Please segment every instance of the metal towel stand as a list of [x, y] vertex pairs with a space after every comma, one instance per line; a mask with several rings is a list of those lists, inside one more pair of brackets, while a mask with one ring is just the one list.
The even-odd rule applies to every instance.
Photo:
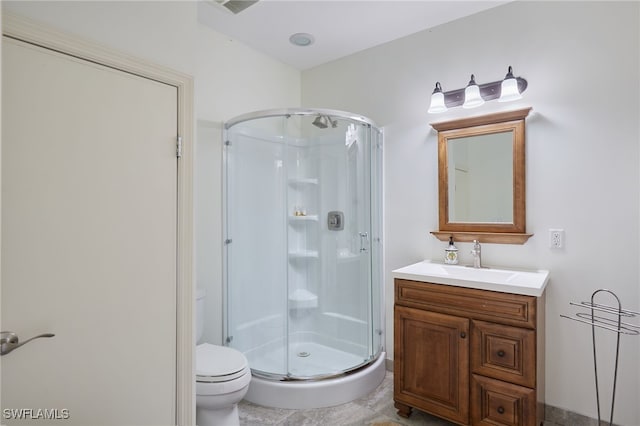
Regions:
[[[577, 306], [583, 309], [589, 309], [591, 313], [585, 312], [578, 312], [574, 316], [560, 315], [561, 317], [592, 325], [592, 336], [596, 397], [598, 417], [598, 424], [601, 424], [600, 398], [598, 380], [597, 358], [596, 347], [596, 327], [608, 330], [617, 333], [616, 350], [611, 407], [609, 426], [613, 426], [614, 406], [615, 401], [620, 343], [620, 338], [621, 334], [634, 335], [640, 334], [640, 326], [632, 324], [622, 321], [623, 318], [632, 318], [640, 314], [639, 312], [623, 309], [619, 297], [613, 292], [606, 289], [599, 289], [592, 293], [590, 302], [582, 302], [578, 303], [570, 302], [570, 305]], [[598, 293], [607, 293], [613, 296], [617, 302], [617, 307], [597, 303], [593, 300]], [[603, 313], [596, 316], [596, 311]]]

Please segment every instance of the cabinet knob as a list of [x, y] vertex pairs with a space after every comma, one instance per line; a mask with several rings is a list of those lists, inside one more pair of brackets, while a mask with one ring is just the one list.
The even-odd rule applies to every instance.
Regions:
[[503, 357], [505, 356], [505, 352], [503, 350], [499, 350], [497, 353], [497, 354], [499, 357]]
[[504, 414], [505, 410], [502, 406], [500, 406], [497, 408], [497, 412], [500, 414]]
[[464, 339], [465, 337], [466, 339], [466, 334], [464, 331], [460, 333], [460, 337]]

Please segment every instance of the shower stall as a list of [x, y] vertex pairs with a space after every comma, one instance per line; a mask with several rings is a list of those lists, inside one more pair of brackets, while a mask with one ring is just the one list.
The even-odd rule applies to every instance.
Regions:
[[247, 399], [257, 404], [286, 408], [308, 408], [333, 405], [353, 400], [373, 390], [384, 377], [381, 215], [382, 133], [371, 121], [364, 117], [340, 111], [311, 109], [286, 109], [250, 113], [228, 121], [224, 128], [223, 177], [224, 260], [223, 264], [225, 309], [224, 336], [227, 345], [243, 352], [254, 374]]

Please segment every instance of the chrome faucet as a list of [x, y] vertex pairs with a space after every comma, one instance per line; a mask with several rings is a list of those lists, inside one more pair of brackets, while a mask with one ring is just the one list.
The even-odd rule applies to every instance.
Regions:
[[476, 268], [482, 268], [481, 255], [481, 246], [478, 240], [473, 241], [474, 245], [471, 254], [473, 255], [474, 259], [473, 267]]

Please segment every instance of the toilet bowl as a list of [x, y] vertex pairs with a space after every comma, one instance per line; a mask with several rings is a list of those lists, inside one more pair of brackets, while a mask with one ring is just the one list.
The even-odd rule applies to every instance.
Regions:
[[[246, 357], [239, 351], [235, 349], [206, 343], [196, 345], [196, 422], [198, 426], [234, 426], [239, 425], [239, 418], [237, 405], [247, 393], [251, 379], [251, 373]], [[197, 341], [201, 340], [203, 329], [203, 309], [205, 293], [199, 288], [196, 293], [196, 323]]]
[[243, 399], [248, 390], [251, 379], [251, 374], [246, 357], [240, 352], [235, 349], [203, 343], [196, 347], [196, 421], [199, 426], [239, 425], [239, 420], [237, 404]]

